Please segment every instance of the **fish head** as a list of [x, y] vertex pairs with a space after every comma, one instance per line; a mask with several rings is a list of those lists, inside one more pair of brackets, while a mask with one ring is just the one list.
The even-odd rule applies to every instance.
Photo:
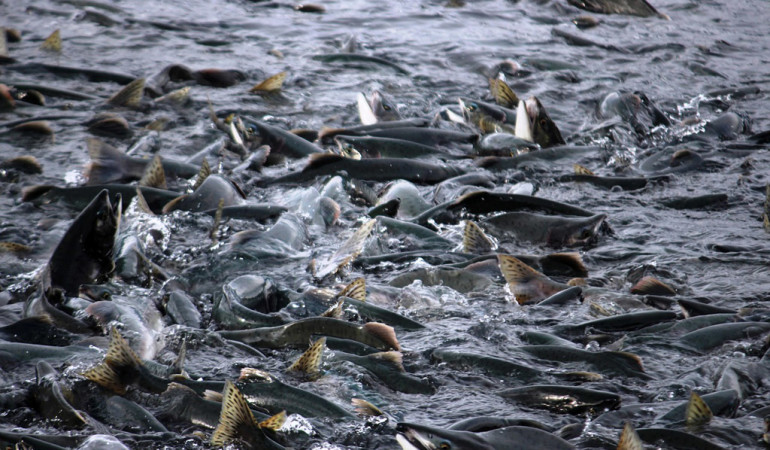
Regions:
[[343, 135], [338, 135], [333, 139], [337, 145], [340, 154], [347, 158], [358, 160], [362, 159], [362, 155], [355, 147], [353, 142], [349, 140], [349, 138]]
[[489, 444], [480, 436], [471, 432], [450, 430], [421, 425], [400, 422], [396, 425], [397, 439], [403, 450], [476, 450], [493, 450], [493, 447]]
[[598, 214], [575, 222], [573, 226], [569, 227], [569, 233], [564, 237], [563, 242], [565, 246], [578, 246], [589, 245], [593, 243], [597, 240], [598, 236], [597, 236], [601, 226], [607, 218], [607, 214]]
[[116, 237], [120, 222], [122, 210], [122, 198], [120, 194], [115, 195], [114, 202], [110, 202], [109, 192], [104, 188], [81, 214], [90, 221], [91, 230], [84, 235], [83, 241], [87, 250], [92, 254], [108, 256], [112, 255]]
[[372, 93], [370, 100], [370, 105], [371, 109], [378, 120], [379, 121], [390, 121], [399, 120], [401, 117], [398, 111], [396, 102], [392, 97], [377, 90]]
[[549, 116], [541, 103], [535, 96], [527, 100], [527, 113], [530, 118], [533, 140], [543, 148], [566, 144], [557, 126]]

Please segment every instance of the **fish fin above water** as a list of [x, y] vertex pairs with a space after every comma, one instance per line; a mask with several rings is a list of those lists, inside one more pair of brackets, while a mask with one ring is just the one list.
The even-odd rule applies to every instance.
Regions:
[[573, 164], [573, 170], [575, 174], [580, 175], [595, 176], [594, 172], [584, 166], [581, 165], [576, 163], [577, 164]]
[[104, 361], [96, 366], [89, 369], [85, 372], [81, 373], [82, 376], [117, 394], [122, 395], [126, 393], [126, 386], [121, 380], [117, 372]]
[[151, 215], [155, 215], [148, 203], [142, 192], [141, 188], [137, 186], [136, 189], [136, 196], [135, 196], [137, 204], [137, 208], [143, 213]]
[[588, 270], [584, 264], [582, 258], [578, 252], [565, 252], [561, 253], [555, 253], [544, 256], [540, 260], [540, 266], [545, 272], [549, 272], [548, 268], [563, 267], [572, 275], [583, 277], [588, 276]]
[[125, 86], [107, 100], [107, 103], [114, 106], [123, 106], [131, 108], [139, 107], [144, 92], [145, 82], [145, 78], [138, 78]]
[[125, 170], [127, 155], [123, 152], [99, 139], [93, 138], [87, 139], [87, 148], [90, 160], [83, 172], [83, 176], [88, 180], [86, 184], [93, 185], [104, 184], [123, 179], [126, 175]]
[[382, 323], [374, 322], [370, 322], [363, 325], [363, 330], [376, 337], [390, 347], [396, 350], [400, 350], [400, 346], [394, 330], [393, 328]]
[[0, 253], [26, 253], [32, 250], [29, 246], [22, 244], [14, 242], [0, 241]]
[[630, 290], [631, 294], [646, 295], [676, 296], [676, 291], [670, 286], [654, 277], [647, 276], [638, 281]]
[[524, 304], [538, 301], [562, 289], [556, 288], [556, 283], [546, 276], [511, 255], [499, 254], [498, 261], [501, 271], [511, 291], [514, 295], [516, 301], [520, 304]]
[[188, 196], [189, 195], [185, 194], [170, 200], [162, 209], [162, 213], [165, 214], [175, 210], [178, 203], [182, 201], [184, 199], [188, 197]]
[[282, 86], [287, 76], [287, 71], [283, 71], [268, 78], [254, 86], [248, 91], [251, 93], [265, 93], [274, 92], [282, 89]]
[[201, 164], [201, 167], [197, 175], [192, 187], [193, 190], [197, 189], [204, 182], [208, 176], [210, 176], [212, 172], [208, 161], [204, 158]]
[[220, 392], [215, 391], [206, 389], [203, 393], [202, 397], [203, 399], [215, 402], [221, 403], [223, 399], [223, 394]]
[[344, 299], [340, 299], [333, 305], [320, 315], [320, 317], [327, 317], [340, 319], [343, 315], [343, 311], [342, 309], [344, 305]]
[[359, 92], [357, 95], [357, 107], [359, 115], [360, 120], [363, 125], [371, 125], [376, 124], [378, 120], [369, 102], [366, 98], [364, 94]]
[[686, 408], [685, 419], [685, 424], [689, 427], [695, 427], [706, 424], [712, 419], [713, 415], [712, 411], [702, 398], [696, 392], [692, 391]]
[[30, 155], [24, 155], [16, 157], [10, 158], [0, 162], [0, 168], [11, 168], [27, 174], [39, 174], [43, 172], [43, 169], [41, 165], [35, 157]]
[[60, 30], [56, 29], [48, 36], [40, 46], [40, 49], [47, 51], [56, 52], [61, 52], [62, 48], [62, 43]]
[[463, 252], [473, 254], [486, 254], [491, 252], [495, 249], [495, 245], [477, 224], [473, 221], [467, 220], [464, 228], [463, 237]]
[[400, 372], [405, 372], [403, 364], [403, 356], [401, 352], [397, 351], [390, 351], [384, 352], [373, 353], [366, 356], [371, 359], [376, 359], [387, 362], [392, 365]]
[[339, 292], [336, 297], [349, 297], [362, 302], [366, 302], [366, 286], [365, 279], [361, 277], [354, 280], [346, 286], [341, 290]]
[[515, 136], [530, 142], [534, 142], [530, 120], [526, 105], [524, 101], [520, 100], [517, 107], [517, 113], [515, 125]]
[[307, 374], [309, 377], [314, 378], [320, 374], [321, 361], [326, 342], [326, 337], [321, 337], [307, 349], [287, 370], [293, 372], [301, 372]]
[[184, 368], [186, 356], [186, 341], [183, 340], [179, 350], [177, 357], [171, 365], [176, 375], [177, 374], [184, 374], [185, 372]]
[[56, 187], [52, 185], [34, 185], [22, 189], [22, 202], [34, 202], [47, 193]]
[[111, 328], [111, 338], [107, 353], [104, 359], [108, 365], [117, 370], [124, 368], [134, 368], [143, 364], [137, 355], [130, 347], [127, 341], [122, 336], [115, 326]]
[[284, 410], [264, 420], [258, 424], [258, 427], [264, 429], [269, 429], [275, 431], [279, 430], [287, 421], [287, 414], [285, 410]]
[[641, 439], [633, 426], [630, 422], [626, 422], [620, 436], [617, 448], [617, 450], [643, 450], [643, 447]]
[[226, 380], [223, 394], [222, 407], [218, 426], [213, 433], [211, 439], [212, 444], [218, 446], [223, 446], [228, 442], [240, 440], [243, 428], [256, 428], [257, 424], [251, 411], [243, 395], [231, 381]]
[[385, 414], [381, 410], [374, 405], [368, 401], [362, 399], [356, 398], [352, 398], [351, 403], [354, 407], [357, 413], [362, 416], [369, 416], [373, 417], [378, 416], [382, 416]]
[[217, 244], [219, 241], [219, 229], [221, 224], [224, 207], [225, 203], [223, 198], [220, 198], [215, 214], [214, 219], [209, 235], [211, 239], [213, 244]]
[[519, 102], [519, 98], [504, 80], [497, 78], [489, 78], [489, 89], [497, 104], [507, 108], [512, 108], [517, 106]]
[[345, 267], [359, 255], [363, 249], [363, 245], [371, 233], [377, 221], [376, 219], [371, 219], [366, 222], [357, 230], [324, 262], [320, 264], [314, 276], [316, 279], [323, 279], [330, 275], [337, 273]]
[[155, 155], [147, 166], [141, 179], [139, 180], [138, 185], [163, 189], [167, 189], [167, 182], [160, 155]]

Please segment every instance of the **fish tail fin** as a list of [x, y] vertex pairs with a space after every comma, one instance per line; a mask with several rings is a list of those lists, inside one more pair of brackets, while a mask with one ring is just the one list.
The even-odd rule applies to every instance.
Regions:
[[368, 358], [373, 359], [384, 361], [392, 365], [396, 369], [400, 372], [405, 372], [403, 364], [403, 356], [401, 352], [397, 351], [389, 351], [387, 352], [383, 352], [375, 353], [367, 355]]
[[47, 51], [56, 52], [61, 52], [62, 48], [62, 43], [60, 29], [56, 29], [48, 36], [40, 46], [40, 49]]
[[708, 405], [696, 392], [692, 391], [686, 408], [685, 418], [685, 422], [688, 427], [696, 427], [707, 423], [713, 418], [713, 413]]
[[321, 337], [314, 343], [287, 369], [287, 371], [300, 372], [307, 374], [309, 377], [314, 378], [320, 374], [320, 369], [322, 357], [326, 342], [326, 337]]
[[282, 86], [287, 76], [287, 72], [284, 71], [279, 73], [268, 78], [254, 86], [248, 91], [251, 93], [263, 93], [274, 92], [282, 89]]
[[498, 254], [498, 260], [500, 269], [511, 291], [514, 295], [515, 299], [519, 304], [523, 304], [536, 302], [563, 289], [548, 277], [529, 266], [513, 256], [502, 254]]
[[155, 215], [148, 203], [142, 192], [141, 188], [137, 186], [136, 189], [136, 194], [135, 198], [137, 199], [137, 206], [139, 210], [146, 214]]
[[672, 287], [656, 278], [647, 276], [640, 280], [631, 288], [630, 292], [634, 294], [643, 295], [653, 295], [672, 296], [676, 295], [676, 291]]
[[594, 172], [582, 165], [576, 163], [574, 164], [573, 165], [573, 170], [576, 175], [580, 175], [595, 176]]
[[254, 417], [243, 395], [233, 383], [228, 380], [225, 384], [223, 395], [222, 406], [219, 422], [211, 438], [211, 443], [216, 446], [224, 446], [226, 443], [239, 440], [241, 436], [241, 430], [258, 427]]
[[339, 299], [336, 303], [319, 316], [321, 317], [341, 318], [343, 314], [344, 299]]
[[126, 387], [118, 373], [111, 367], [105, 361], [80, 374], [84, 377], [117, 394], [122, 395], [126, 393]]
[[626, 422], [620, 436], [617, 448], [617, 450], [643, 450], [643, 445], [641, 439], [633, 426], [630, 422]]
[[363, 325], [363, 330], [373, 336], [384, 342], [388, 346], [396, 350], [400, 350], [400, 346], [394, 330], [393, 328], [382, 323], [372, 322]]
[[366, 286], [365, 279], [361, 277], [354, 280], [346, 286], [341, 290], [339, 292], [336, 297], [349, 297], [362, 302], [366, 302]]
[[115, 370], [127, 369], [136, 369], [143, 364], [140, 359], [130, 347], [128, 343], [122, 336], [115, 326], [111, 328], [111, 338], [107, 353], [105, 357], [105, 362]]
[[519, 98], [504, 80], [497, 78], [489, 78], [489, 89], [497, 104], [507, 108], [512, 108], [517, 106], [519, 102]]
[[193, 190], [197, 189], [205, 180], [212, 173], [211, 168], [207, 160], [204, 158], [201, 164], [201, 167], [192, 186]]
[[463, 237], [463, 252], [473, 254], [487, 254], [494, 250], [495, 246], [491, 240], [475, 222], [467, 220], [464, 228]]
[[174, 361], [171, 366], [173, 370], [174, 374], [184, 374], [185, 372], [184, 368], [186, 356], [186, 341], [182, 341], [182, 343], [178, 352], [178, 356]]
[[90, 161], [83, 172], [83, 176], [88, 180], [86, 184], [93, 185], [104, 184], [123, 179], [126, 175], [126, 166], [130, 158], [123, 152], [99, 139], [93, 138], [87, 139], [87, 148]]
[[166, 178], [160, 155], [155, 155], [147, 166], [141, 179], [139, 180], [138, 185], [141, 186], [153, 187], [161, 189], [167, 189], [167, 185]]
[[206, 389], [203, 393], [202, 397], [203, 399], [219, 403], [222, 403], [223, 399], [223, 394], [220, 392], [215, 391]]

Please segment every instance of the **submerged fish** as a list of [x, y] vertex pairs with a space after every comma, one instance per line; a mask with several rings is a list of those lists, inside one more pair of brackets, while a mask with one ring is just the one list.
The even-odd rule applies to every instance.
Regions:
[[483, 222], [502, 232], [507, 236], [511, 235], [517, 240], [539, 243], [554, 247], [586, 245], [595, 241], [600, 228], [607, 217], [607, 214], [598, 214], [587, 218], [579, 217], [548, 216], [524, 212], [511, 212], [488, 218]]
[[513, 448], [524, 450], [546, 449], [555, 450], [567, 450], [575, 448], [572, 444], [546, 431], [537, 428], [521, 426], [512, 426], [476, 433], [468, 431], [460, 431], [433, 427], [422, 425], [401, 422], [396, 425], [397, 434], [396, 439], [403, 450], [436, 450], [440, 449], [463, 450], [505, 450]]

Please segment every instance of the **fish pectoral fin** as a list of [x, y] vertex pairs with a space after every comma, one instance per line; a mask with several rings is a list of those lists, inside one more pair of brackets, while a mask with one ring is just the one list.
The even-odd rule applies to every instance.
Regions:
[[211, 439], [211, 443], [216, 446], [224, 446], [226, 443], [239, 440], [243, 429], [256, 428], [257, 425], [253, 415], [243, 395], [231, 381], [227, 380], [225, 383], [222, 402], [222, 408], [218, 425], [212, 435]]

